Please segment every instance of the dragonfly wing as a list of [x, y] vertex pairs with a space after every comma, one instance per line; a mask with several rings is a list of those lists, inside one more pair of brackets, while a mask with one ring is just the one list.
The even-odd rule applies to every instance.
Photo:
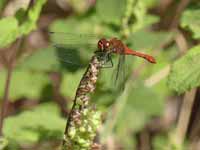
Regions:
[[59, 32], [49, 32], [50, 39], [52, 43], [52, 46], [55, 48], [58, 58], [59, 61], [66, 65], [66, 67], [70, 67], [71, 66], [75, 67], [82, 66], [80, 67], [85, 66], [85, 62], [89, 62], [89, 60], [91, 57], [94, 51], [96, 51], [97, 47], [97, 36], [88, 34], [83, 34], [85, 35], [71, 33]]
[[88, 34], [83, 34], [85, 35], [79, 34], [68, 33], [60, 32], [49, 32], [49, 36], [52, 43], [59, 45], [63, 45], [64, 46], [65, 44], [65, 47], [75, 47], [79, 48], [80, 47], [84, 47], [97, 48], [98, 39], [97, 36]]
[[87, 66], [88, 63], [90, 58], [92, 55], [93, 54], [86, 51], [82, 52], [78, 49], [72, 47], [68, 47], [61, 45], [54, 44], [56, 45], [53, 46], [56, 54], [57, 60], [67, 68], [68, 67], [74, 67], [72, 68], [79, 67], [83, 67]]
[[86, 66], [88, 64], [89, 60], [93, 54], [94, 50], [95, 52], [97, 48], [97, 36], [92, 34], [80, 34], [61, 32], [49, 32], [49, 37], [53, 47], [54, 48], [58, 59], [61, 64], [67, 68], [73, 67], [73, 68]]
[[125, 67], [126, 69], [125, 64], [125, 57], [127, 56], [123, 55], [120, 55], [118, 61], [117, 67], [116, 67], [114, 72], [115, 78], [114, 77], [115, 81], [114, 82], [117, 88], [117, 90], [123, 90], [125, 85], [124, 82], [125, 84]]

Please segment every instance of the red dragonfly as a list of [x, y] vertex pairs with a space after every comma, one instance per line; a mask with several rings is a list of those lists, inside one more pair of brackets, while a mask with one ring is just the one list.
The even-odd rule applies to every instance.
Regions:
[[156, 63], [156, 61], [154, 57], [147, 54], [146, 54], [132, 50], [125, 45], [122, 41], [116, 38], [113, 38], [109, 40], [107, 40], [104, 38], [103, 38], [99, 40], [97, 46], [98, 44], [98, 49], [102, 51], [106, 51], [110, 50], [112, 54], [113, 53], [118, 54], [125, 56], [123, 55], [131, 55], [141, 57], [145, 59], [151, 63]]
[[[125, 56], [128, 55], [137, 56], [143, 58], [149, 62], [152, 63], [156, 63], [156, 61], [154, 57], [131, 49], [120, 40], [116, 38], [112, 38], [109, 40], [105, 39], [107, 38], [102, 38], [97, 42], [95, 42], [88, 44], [88, 41], [92, 41], [90, 40], [95, 38], [94, 37], [93, 35], [74, 35], [66, 33], [60, 32], [50, 32], [50, 36], [51, 36], [53, 40], [54, 46], [58, 51], [64, 50], [64, 53], [61, 52], [61, 56], [60, 58], [66, 62], [71, 64], [74, 65], [78, 65], [73, 55], [77, 54], [78, 53], [74, 50], [81, 47], [86, 47], [82, 45], [89, 45], [90, 48], [91, 46], [93, 51], [96, 50], [95, 53], [105, 60], [105, 64], [107, 65], [109, 61], [111, 65], [107, 66], [105, 65], [104, 67], [104, 68], [113, 67], [112, 54], [116, 54], [119, 55], [119, 59], [116, 72], [115, 75], [115, 80], [117, 81], [121, 73], [121, 76], [124, 76], [124, 71], [125, 67], [124, 64], [125, 60]], [[76, 39], [78, 38], [82, 38], [81, 40]], [[82, 51], [78, 52], [79, 53]]]

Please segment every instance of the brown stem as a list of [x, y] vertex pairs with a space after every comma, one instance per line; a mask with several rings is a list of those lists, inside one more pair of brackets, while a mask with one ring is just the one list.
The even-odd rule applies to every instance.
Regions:
[[170, 24], [171, 29], [176, 28], [177, 28], [179, 20], [180, 17], [183, 10], [184, 10], [191, 0], [181, 0], [179, 3], [175, 13], [174, 12], [175, 15], [172, 20], [171, 25]]
[[9, 60], [7, 66], [6, 65], [7, 69], [7, 77], [5, 85], [5, 89], [4, 93], [3, 102], [1, 108], [2, 106], [1, 110], [0, 123], [0, 136], [2, 136], [2, 134], [3, 122], [6, 115], [5, 114], [7, 113], [5, 113], [8, 107], [7, 103], [8, 105], [9, 90], [11, 79], [13, 69], [13, 65], [16, 59], [17, 53], [20, 48], [21, 48], [22, 38], [18, 39], [14, 46], [12, 47], [14, 48], [10, 48], [14, 50], [13, 54]]
[[1, 110], [0, 121], [0, 136], [2, 136], [3, 132], [2, 134], [3, 122], [5, 117], [5, 113], [7, 109], [8, 100], [9, 92], [11, 78], [12, 72], [12, 64], [8, 69], [6, 82], [5, 85], [5, 90], [3, 98], [3, 102], [1, 106]]
[[176, 130], [176, 134], [178, 138], [177, 139], [177, 144], [181, 144], [184, 141], [186, 134], [189, 124], [189, 122], [192, 110], [192, 107], [194, 103], [196, 93], [196, 89], [192, 89], [191, 91], [186, 92], [185, 97], [184, 95], [183, 103], [181, 107], [180, 117], [179, 118]]
[[[11, 79], [13, 69], [13, 65], [16, 59], [18, 53], [21, 48], [23, 39], [21, 36], [16, 42], [16, 44], [14, 46], [13, 50], [14, 50], [13, 54], [10, 58], [8, 62], [7, 68], [8, 70], [7, 77], [6, 81], [4, 94], [2, 106], [1, 110], [0, 119], [0, 136], [2, 136], [3, 122], [5, 117], [5, 113], [7, 109], [8, 105], [7, 105], [8, 103], [9, 91]], [[24, 16], [25, 20], [28, 15], [29, 9], [30, 11], [32, 4], [33, 6], [34, 0], [31, 0], [29, 4], [28, 8]]]
[[[98, 59], [98, 58], [95, 54], [91, 59], [91, 60], [88, 67], [81, 80], [77, 89], [76, 93], [71, 110], [68, 116], [68, 117], [64, 134], [64, 137], [62, 145], [63, 149], [66, 149], [71, 150], [71, 149], [68, 144], [67, 141], [68, 140], [70, 141], [71, 139], [69, 135], [69, 130], [71, 127], [72, 123], [74, 123], [76, 124], [75, 118], [80, 117], [76, 115], [78, 115], [82, 113], [83, 109], [85, 109], [88, 107], [89, 99], [90, 99], [89, 94], [93, 92], [94, 92], [96, 83], [100, 69], [101, 68], [103, 64], [102, 59]], [[77, 101], [82, 102], [81, 104], [78, 104]]]

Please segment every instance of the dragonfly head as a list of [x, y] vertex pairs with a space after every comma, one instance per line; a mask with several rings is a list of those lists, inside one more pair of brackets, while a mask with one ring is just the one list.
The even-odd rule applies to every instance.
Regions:
[[108, 50], [110, 46], [110, 42], [104, 38], [103, 38], [99, 40], [98, 43], [98, 49], [103, 52], [108, 52]]

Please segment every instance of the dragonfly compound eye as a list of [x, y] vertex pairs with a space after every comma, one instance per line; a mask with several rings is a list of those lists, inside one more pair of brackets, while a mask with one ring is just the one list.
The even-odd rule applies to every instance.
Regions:
[[99, 40], [98, 45], [99, 50], [103, 51], [110, 46], [110, 43], [104, 38], [103, 38]]
[[104, 48], [104, 46], [101, 40], [99, 40], [98, 44], [98, 48], [99, 50], [103, 50]]

